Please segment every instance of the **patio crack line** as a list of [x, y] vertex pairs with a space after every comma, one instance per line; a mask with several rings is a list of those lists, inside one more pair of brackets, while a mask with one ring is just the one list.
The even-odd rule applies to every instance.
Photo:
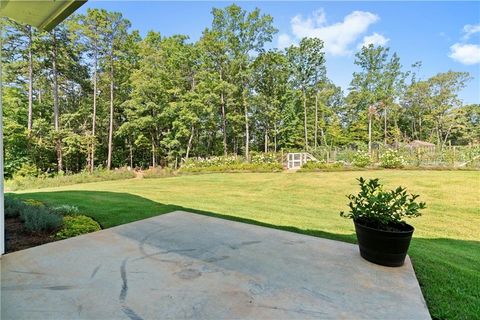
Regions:
[[128, 307], [125, 303], [128, 291], [128, 284], [127, 277], [126, 266], [128, 259], [129, 258], [125, 258], [122, 262], [121, 266], [120, 267], [120, 273], [122, 281], [122, 286], [119, 297], [122, 312], [132, 320], [143, 320], [140, 316], [135, 313], [132, 309]]

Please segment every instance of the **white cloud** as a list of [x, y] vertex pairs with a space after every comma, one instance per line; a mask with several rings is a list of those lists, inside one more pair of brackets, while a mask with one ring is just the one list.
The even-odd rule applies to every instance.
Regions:
[[449, 57], [463, 64], [470, 65], [480, 63], [480, 45], [474, 44], [468, 44], [456, 43], [450, 47], [450, 52]]
[[463, 35], [462, 39], [458, 42], [450, 46], [450, 52], [449, 57], [456, 61], [466, 65], [471, 65], [480, 63], [480, 44], [475, 44], [467, 43], [467, 40], [473, 35], [480, 32], [480, 24], [474, 25], [467, 24], [463, 28]]
[[279, 49], [283, 49], [289, 47], [294, 44], [295, 44], [295, 42], [288, 34], [284, 33], [278, 36], [278, 47]]
[[463, 37], [464, 40], [468, 40], [473, 34], [478, 33], [480, 32], [480, 24], [474, 25], [473, 25], [468, 24], [463, 27], [464, 36]]
[[323, 9], [314, 12], [311, 16], [305, 18], [300, 15], [293, 17], [291, 21], [292, 32], [295, 37], [299, 39], [305, 37], [316, 37], [324, 41], [326, 52], [332, 55], [339, 55], [344, 56], [351, 53], [349, 48], [351, 44], [355, 43], [360, 36], [367, 31], [369, 26], [379, 20], [378, 16], [372, 13], [363, 11], [355, 11], [344, 17], [343, 21], [331, 24], [327, 24], [326, 14]]
[[375, 32], [375, 33], [372, 34], [364, 37], [362, 43], [359, 44], [358, 48], [372, 44], [375, 46], [384, 46], [388, 43], [390, 39], [382, 35]]

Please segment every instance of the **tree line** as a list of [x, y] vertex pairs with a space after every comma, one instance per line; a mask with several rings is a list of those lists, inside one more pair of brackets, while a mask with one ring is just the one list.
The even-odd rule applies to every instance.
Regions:
[[402, 65], [399, 56], [386, 47], [370, 45], [359, 50], [354, 57], [358, 71], [354, 72], [347, 94], [327, 78], [322, 39], [307, 38], [283, 50], [266, 48], [277, 31], [271, 16], [258, 10], [247, 11], [236, 5], [212, 9], [212, 25], [204, 30], [199, 41], [190, 41], [186, 35], [163, 36], [152, 30], [143, 38], [120, 13], [90, 8], [86, 14], [77, 14], [50, 32], [41, 32], [9, 20], [2, 20], [3, 33], [2, 48], [5, 149], [5, 166], [7, 177], [27, 164], [39, 172], [75, 172], [103, 167], [110, 169], [127, 165], [133, 167], [178, 166], [183, 158], [233, 154], [249, 157], [252, 152], [276, 152], [280, 150], [313, 150], [318, 148], [349, 145], [398, 144], [416, 139], [434, 142], [440, 147], [446, 144], [475, 144], [480, 142], [479, 105], [464, 105], [457, 95], [471, 79], [469, 73], [446, 71], [424, 80], [417, 77], [422, 63], [417, 63], [407, 70]]

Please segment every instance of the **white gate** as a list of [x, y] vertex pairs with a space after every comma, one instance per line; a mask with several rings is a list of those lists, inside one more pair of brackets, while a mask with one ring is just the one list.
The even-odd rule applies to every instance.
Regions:
[[315, 162], [319, 161], [309, 153], [288, 153], [287, 156], [287, 169], [297, 169], [301, 168], [303, 164], [304, 164], [308, 161], [317, 161]]

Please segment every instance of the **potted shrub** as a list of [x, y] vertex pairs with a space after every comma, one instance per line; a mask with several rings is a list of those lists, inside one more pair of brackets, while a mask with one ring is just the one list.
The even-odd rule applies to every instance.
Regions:
[[406, 217], [416, 217], [421, 215], [420, 210], [426, 207], [425, 202], [417, 202], [418, 195], [408, 194], [405, 188], [401, 187], [388, 191], [384, 190], [378, 179], [371, 179], [367, 181], [360, 177], [358, 180], [361, 189], [358, 195], [348, 195], [350, 211], [346, 213], [341, 211], [340, 215], [344, 217], [353, 219], [361, 256], [367, 260], [374, 263], [386, 266], [399, 266], [403, 265], [414, 230], [414, 228], [403, 220]]

